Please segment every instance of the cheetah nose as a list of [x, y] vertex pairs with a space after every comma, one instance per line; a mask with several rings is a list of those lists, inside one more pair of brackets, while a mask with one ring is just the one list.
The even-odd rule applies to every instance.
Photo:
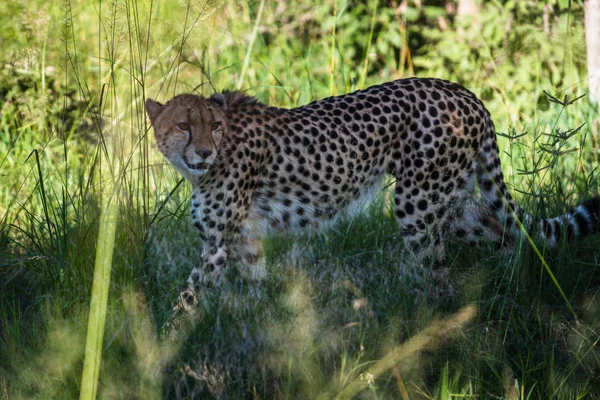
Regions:
[[196, 154], [202, 158], [202, 159], [206, 159], [212, 154], [212, 150], [208, 149], [202, 149], [200, 150], [196, 150]]

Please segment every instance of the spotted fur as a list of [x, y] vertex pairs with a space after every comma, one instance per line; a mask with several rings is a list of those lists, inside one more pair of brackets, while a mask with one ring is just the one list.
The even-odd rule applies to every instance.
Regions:
[[[394, 193], [395, 212], [406, 246], [421, 255], [421, 260], [434, 268], [437, 279], [446, 280], [444, 241], [449, 235], [477, 246], [484, 239], [500, 243], [518, 231], [515, 216], [529, 227], [537, 227], [538, 235], [550, 245], [555, 245], [562, 231], [574, 238], [599, 231], [600, 199], [594, 198], [585, 202], [566, 215], [533, 223], [512, 199], [503, 179], [494, 125], [487, 110], [474, 94], [457, 84], [437, 79], [412, 78], [394, 81], [341, 96], [328, 98], [293, 109], [269, 107], [239, 92], [227, 92], [207, 98], [188, 94], [175, 97], [164, 105], [148, 99], [146, 105], [160, 150], [193, 185], [192, 220], [206, 239], [201, 265], [193, 270], [189, 282], [191, 286], [218, 282], [231, 259], [240, 259], [257, 279], [264, 275], [261, 239], [268, 231], [317, 226], [346, 213], [379, 189], [383, 177], [388, 174], [396, 178]], [[478, 185], [480, 196], [474, 194]]]

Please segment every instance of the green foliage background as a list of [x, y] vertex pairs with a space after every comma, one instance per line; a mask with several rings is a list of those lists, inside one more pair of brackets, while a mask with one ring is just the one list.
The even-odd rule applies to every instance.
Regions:
[[[579, 398], [598, 394], [598, 265], [597, 238], [543, 253], [577, 314], [577, 321], [525, 243], [505, 262], [494, 250], [449, 249], [458, 294], [451, 304], [441, 305], [431, 297], [421, 275], [404, 264], [400, 235], [386, 205], [386, 193], [365, 215], [324, 232], [274, 237], [266, 242], [271, 276], [258, 294], [244, 284], [205, 294], [203, 319], [186, 337], [175, 343], [158, 335], [188, 273], [198, 258], [201, 244], [188, 224], [189, 188], [158, 153], [142, 108], [146, 96], [164, 100], [184, 91], [206, 95], [238, 86], [267, 103], [289, 108], [393, 79], [411, 76], [431, 76], [457, 81], [483, 99], [497, 124], [505, 178], [519, 202], [535, 215], [556, 215], [597, 191], [598, 110], [584, 98], [569, 103], [587, 91], [583, 7], [581, 1], [483, 1], [476, 17], [459, 17], [455, 1], [217, 1], [47, 1], [0, 2], [0, 361], [0, 391], [3, 397], [71, 398], [79, 394], [84, 341], [94, 263], [101, 198], [107, 187], [117, 186], [119, 213], [99, 395], [108, 398], [213, 396], [298, 398], [333, 397], [362, 379], [366, 382], [361, 398], [434, 397]], [[396, 361], [380, 375], [369, 377], [371, 367], [419, 332], [429, 332], [436, 345]], [[452, 340], [431, 322], [475, 303], [478, 313]]]

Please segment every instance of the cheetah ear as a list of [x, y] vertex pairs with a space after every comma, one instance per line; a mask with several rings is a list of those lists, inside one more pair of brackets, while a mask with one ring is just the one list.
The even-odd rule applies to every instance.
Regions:
[[226, 96], [222, 93], [217, 93], [213, 95], [212, 95], [209, 100], [214, 104], [219, 107], [223, 109], [226, 109], [227, 103]]
[[148, 115], [152, 123], [156, 120], [157, 116], [161, 113], [163, 108], [163, 104], [157, 102], [150, 98], [148, 98], [145, 102], [145, 107]]

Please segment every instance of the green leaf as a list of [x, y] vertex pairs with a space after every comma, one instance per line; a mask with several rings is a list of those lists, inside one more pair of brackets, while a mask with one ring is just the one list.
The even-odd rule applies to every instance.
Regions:
[[404, 13], [403, 16], [406, 21], [413, 22], [417, 21], [420, 15], [420, 11], [413, 7], [408, 7]]
[[563, 10], [568, 9], [570, 6], [570, 0], [558, 0], [558, 4], [560, 9]]
[[436, 6], [423, 6], [423, 11], [426, 17], [430, 19], [434, 19], [438, 17], [445, 16], [446, 16], [446, 12], [444, 8]]

